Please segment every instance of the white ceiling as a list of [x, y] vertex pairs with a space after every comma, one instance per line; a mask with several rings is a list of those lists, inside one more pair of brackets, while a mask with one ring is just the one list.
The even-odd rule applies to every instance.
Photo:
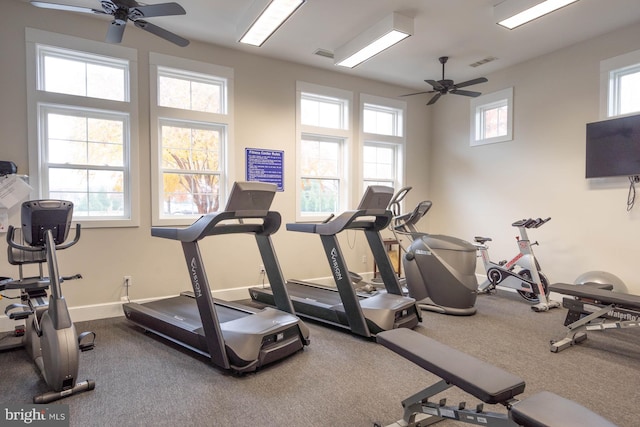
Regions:
[[[459, 82], [484, 75], [498, 70], [640, 21], [640, 0], [581, 0], [560, 10], [513, 30], [508, 30], [497, 25], [493, 17], [493, 5], [503, 0], [308, 0], [261, 48], [237, 44], [237, 23], [242, 21], [243, 12], [250, 7], [253, 0], [176, 0], [188, 13], [184, 16], [149, 18], [149, 21], [189, 39], [220, 45], [252, 53], [301, 63], [383, 81], [419, 90], [431, 89], [423, 79], [441, 79], [440, 56], [450, 56], [446, 69], [446, 77]], [[334, 66], [332, 59], [313, 54], [318, 48], [332, 51], [384, 17], [394, 11], [414, 18], [414, 35], [352, 70]], [[100, 8], [99, 0], [41, 0], [50, 2]], [[497, 57], [495, 61], [473, 68], [468, 65], [488, 57]], [[109, 17], [97, 17], [106, 23], [95, 30], [104, 35]], [[131, 32], [141, 31], [129, 23], [123, 39]], [[145, 4], [163, 3], [163, 0], [152, 0]]]

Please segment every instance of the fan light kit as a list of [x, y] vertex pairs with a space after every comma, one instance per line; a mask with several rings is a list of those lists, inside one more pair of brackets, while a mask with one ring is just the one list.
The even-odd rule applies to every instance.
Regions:
[[349, 42], [336, 49], [334, 59], [335, 66], [336, 65], [352, 68], [367, 60], [413, 34], [413, 19], [407, 17], [394, 12], [394, 13], [386, 17]]
[[494, 6], [494, 16], [497, 20], [497, 24], [509, 29], [513, 29], [538, 18], [568, 5], [578, 1], [576, 0], [506, 0]]
[[146, 21], [142, 18], [158, 17], [162, 16], [185, 15], [186, 11], [177, 3], [165, 3], [150, 5], [140, 5], [134, 0], [100, 0], [102, 10], [76, 6], [36, 1], [31, 1], [32, 5], [42, 8], [84, 13], [89, 13], [101, 15], [110, 15], [114, 18], [109, 26], [106, 37], [106, 41], [110, 43], [120, 43], [122, 40], [127, 21], [128, 20], [132, 21], [135, 26], [175, 44], [182, 47], [187, 46], [190, 41], [171, 32]]
[[[256, 0], [250, 7], [244, 15], [243, 21], [238, 27], [239, 31], [244, 31], [238, 42], [260, 47], [300, 6], [302, 6], [306, 0], [273, 0], [269, 1], [261, 0]], [[249, 22], [251, 23], [249, 28], [246, 29]]]
[[470, 91], [466, 90], [460, 90], [460, 88], [486, 82], [489, 81], [484, 77], [482, 77], [456, 84], [453, 80], [445, 79], [445, 65], [448, 60], [448, 57], [444, 56], [439, 58], [439, 61], [442, 65], [442, 79], [438, 81], [432, 80], [424, 80], [433, 87], [433, 90], [407, 94], [400, 96], [410, 96], [429, 93], [436, 93], [426, 105], [433, 105], [442, 95], [446, 95], [448, 93], [472, 97], [477, 97], [481, 95], [481, 92]]

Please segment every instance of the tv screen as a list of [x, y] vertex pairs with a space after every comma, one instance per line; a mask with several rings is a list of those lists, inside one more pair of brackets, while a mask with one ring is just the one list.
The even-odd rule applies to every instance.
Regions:
[[586, 178], [592, 178], [622, 176], [633, 176], [640, 175], [640, 115], [634, 115], [586, 124]]

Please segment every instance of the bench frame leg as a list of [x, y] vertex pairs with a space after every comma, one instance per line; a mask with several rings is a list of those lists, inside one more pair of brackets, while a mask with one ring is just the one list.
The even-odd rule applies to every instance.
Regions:
[[[441, 380], [403, 400], [402, 405], [404, 409], [403, 419], [387, 427], [396, 427], [400, 426], [413, 427], [424, 427], [438, 422], [444, 419], [450, 419], [462, 421], [469, 424], [481, 425], [495, 427], [518, 427], [515, 423], [509, 419], [507, 414], [483, 411], [483, 404], [479, 404], [475, 409], [466, 409], [466, 403], [462, 402], [455, 406], [450, 406], [446, 405], [446, 399], [442, 399], [438, 402], [429, 402], [429, 398], [447, 390], [454, 386], [444, 380]], [[517, 401], [515, 400], [503, 403], [507, 408]]]
[[[610, 329], [620, 329], [634, 327], [640, 327], [640, 320], [636, 319], [632, 320], [621, 320], [627, 317], [634, 317], [637, 312], [633, 312], [627, 309], [611, 304], [605, 306], [594, 303], [572, 299], [565, 299], [564, 306], [570, 310], [566, 318], [579, 318], [566, 326], [566, 333], [564, 337], [558, 340], [551, 340], [550, 347], [550, 351], [556, 353], [583, 341], [587, 339], [586, 331], [595, 330], [604, 331]], [[612, 321], [606, 322], [607, 319], [615, 319]]]

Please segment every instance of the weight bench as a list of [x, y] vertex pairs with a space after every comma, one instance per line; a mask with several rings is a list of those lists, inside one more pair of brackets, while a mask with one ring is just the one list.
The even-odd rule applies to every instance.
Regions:
[[[404, 412], [404, 418], [391, 426], [423, 427], [445, 419], [451, 419], [478, 425], [513, 427], [517, 426], [534, 427], [616, 427], [612, 423], [581, 405], [550, 392], [543, 391], [520, 401], [515, 398], [525, 390], [525, 382], [520, 378], [495, 366], [452, 348], [412, 330], [404, 328], [384, 331], [377, 334], [377, 342], [388, 348], [442, 379], [438, 382], [402, 401]], [[462, 402], [455, 406], [448, 406], [445, 398], [435, 402], [429, 402], [428, 398], [455, 386], [488, 404], [501, 404], [507, 408], [508, 414], [484, 411], [482, 402], [472, 409], [466, 409], [466, 403]]]
[[583, 341], [587, 339], [586, 330], [596, 330], [619, 329], [640, 326], [640, 296], [617, 292], [599, 286], [577, 285], [557, 283], [549, 286], [551, 291], [571, 296], [563, 298], [563, 307], [567, 308], [568, 312], [564, 322], [566, 329], [565, 337], [559, 340], [552, 340], [550, 350], [556, 353], [566, 348]]

